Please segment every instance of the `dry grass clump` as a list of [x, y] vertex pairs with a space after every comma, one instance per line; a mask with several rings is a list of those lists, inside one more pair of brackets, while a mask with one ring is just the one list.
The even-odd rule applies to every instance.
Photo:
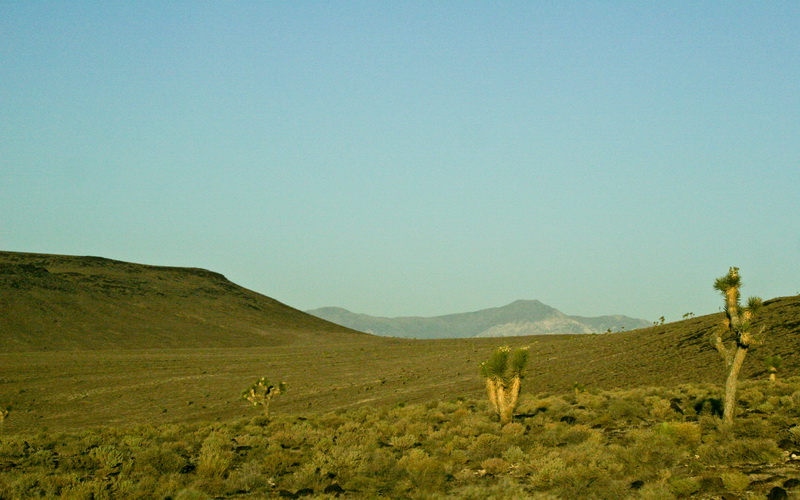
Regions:
[[763, 498], [770, 489], [800, 477], [789, 453], [800, 448], [800, 378], [788, 378], [775, 383], [760, 381], [742, 383], [740, 413], [733, 427], [726, 427], [699, 402], [720, 396], [721, 388], [703, 385], [538, 395], [523, 398], [515, 420], [501, 427], [485, 402], [469, 400], [375, 408], [367, 407], [304, 417], [279, 416], [269, 422], [263, 417], [214, 424], [119, 427], [68, 433], [0, 436], [0, 498], [170, 498], [179, 499], [300, 496], [362, 498], [663, 498], [712, 497]]

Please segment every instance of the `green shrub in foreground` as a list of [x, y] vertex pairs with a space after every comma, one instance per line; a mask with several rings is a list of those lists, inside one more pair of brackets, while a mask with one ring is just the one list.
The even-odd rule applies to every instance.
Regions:
[[[758, 469], [782, 464], [784, 450], [777, 443], [800, 444], [800, 433], [795, 426], [800, 408], [800, 379], [792, 378], [775, 385], [763, 380], [742, 382], [742, 412], [731, 429], [721, 425], [718, 418], [688, 411], [696, 400], [718, 395], [713, 386], [693, 385], [654, 389], [523, 397], [516, 420], [502, 427], [485, 419], [485, 405], [467, 400], [390, 408], [365, 408], [300, 417], [280, 416], [271, 421], [258, 418], [225, 423], [127, 427], [0, 437], [0, 498], [152, 498], [277, 497], [280, 491], [313, 490], [317, 497], [331, 499], [340, 488], [345, 498], [677, 498], [730, 495], [763, 498], [774, 484], [759, 484]], [[666, 405], [674, 399], [688, 409], [683, 416]], [[750, 404], [773, 404], [773, 413], [763, 414]]]

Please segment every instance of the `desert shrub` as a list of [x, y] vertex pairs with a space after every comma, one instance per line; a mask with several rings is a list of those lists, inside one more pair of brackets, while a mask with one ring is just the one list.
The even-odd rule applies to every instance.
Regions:
[[551, 449], [540, 456], [532, 459], [527, 468], [531, 472], [530, 483], [536, 490], [554, 493], [561, 498], [622, 498], [626, 496], [628, 484], [620, 479], [624, 473], [622, 466], [616, 461], [607, 448], [594, 443], [585, 443], [571, 448]]
[[642, 401], [628, 398], [618, 398], [610, 402], [607, 410], [609, 415], [613, 422], [620, 423], [628, 423], [637, 422], [645, 419], [645, 416], [649, 413]]
[[662, 482], [657, 482], [655, 483], [650, 483], [646, 484], [639, 490], [634, 498], [641, 500], [672, 500], [676, 498], [676, 496], [669, 485]]
[[193, 487], [182, 489], [175, 494], [175, 500], [208, 500], [212, 498], [210, 495]]
[[675, 441], [673, 435], [650, 429], [634, 429], [628, 433], [623, 446], [613, 447], [612, 449], [618, 461], [624, 464], [626, 471], [635, 475], [641, 480], [654, 479], [660, 470], [669, 469], [677, 465], [687, 454]]
[[314, 463], [310, 462], [304, 462], [290, 475], [283, 478], [279, 481], [281, 487], [295, 491], [303, 489], [308, 489], [316, 491], [322, 491], [327, 483], [327, 479], [317, 469]]
[[104, 445], [91, 449], [89, 455], [96, 461], [96, 473], [100, 476], [104, 477], [115, 473], [119, 473], [121, 469], [127, 460], [123, 453], [115, 447], [111, 445]]
[[486, 474], [490, 475], [495, 476], [508, 472], [509, 468], [509, 464], [504, 459], [500, 458], [488, 458], [490, 459], [483, 460], [480, 465], [483, 470]]
[[567, 428], [562, 435], [563, 442], [567, 445], [574, 445], [590, 441], [597, 443], [602, 442], [602, 436], [600, 431], [581, 424], [578, 424]]
[[[691, 414], [695, 399], [717, 396], [720, 388], [712, 384], [689, 384], [666, 390], [655, 388], [525, 398], [521, 405], [522, 417], [502, 428], [485, 417], [470, 400], [351, 410], [299, 417], [280, 416], [267, 423], [250, 418], [228, 423], [124, 427], [76, 432], [0, 436], [0, 464], [15, 464], [0, 473], [0, 498], [109, 498], [246, 497], [260, 498], [274, 496], [279, 489], [313, 488], [318, 498], [333, 498], [323, 490], [334, 483], [345, 489], [344, 498], [682, 498], [711, 494], [764, 497], [755, 485], [739, 494], [722, 483], [720, 470], [780, 461], [782, 452], [775, 443], [800, 445], [799, 409], [792, 395], [800, 392], [800, 377], [795, 387], [758, 381], [743, 381], [742, 392], [760, 405], [773, 405], [773, 413], [758, 413], [758, 407], [745, 407], [731, 429], [724, 427], [717, 416]], [[687, 413], [685, 419], [665, 409], [675, 399]], [[606, 417], [607, 427], [591, 428]]]
[[775, 426], [768, 418], [753, 418], [749, 417], [740, 417], [733, 423], [733, 433], [736, 437], [743, 438], [756, 438], [768, 436], [773, 436], [780, 432], [780, 428]]
[[674, 477], [669, 479], [668, 483], [669, 489], [673, 494], [679, 497], [689, 497], [700, 491], [701, 487], [700, 481], [692, 477]]
[[317, 472], [323, 476], [339, 477], [339, 478], [351, 476], [355, 474], [364, 467], [364, 463], [372, 457], [372, 451], [377, 449], [372, 446], [337, 446], [326, 451], [318, 450], [314, 451], [313, 455], [307, 462], [312, 464]]
[[160, 428], [160, 432], [158, 438], [159, 442], [179, 442], [184, 440], [187, 434], [188, 430], [186, 426], [179, 424], [165, 424]]
[[197, 473], [201, 476], [208, 478], [214, 478], [223, 477], [226, 473], [233, 460], [233, 454], [230, 443], [224, 436], [218, 433], [211, 433], [203, 442], [198, 459], [197, 466]]
[[452, 426], [452, 432], [465, 437], [476, 437], [482, 434], [496, 432], [497, 428], [497, 424], [489, 421], [484, 417], [476, 414], [469, 414], [461, 420], [461, 422]]
[[750, 478], [746, 474], [736, 471], [723, 472], [720, 476], [725, 489], [735, 494], [740, 495], [747, 489], [751, 482]]
[[186, 458], [167, 444], [159, 446], [152, 446], [142, 451], [135, 456], [137, 468], [148, 474], [156, 473], [160, 474], [177, 473], [188, 463]]
[[517, 446], [512, 446], [503, 451], [502, 458], [509, 463], [516, 466], [526, 460], [527, 456], [526, 452]]
[[558, 497], [544, 493], [530, 492], [523, 485], [519, 484], [507, 477], [502, 477], [490, 483], [468, 484], [457, 487], [450, 491], [449, 497], [467, 500], [502, 500], [515, 499], [538, 500], [556, 500]]
[[499, 436], [487, 433], [479, 436], [471, 443], [467, 450], [467, 454], [470, 460], [479, 463], [485, 459], [499, 457], [505, 449], [506, 447]]
[[265, 454], [262, 460], [262, 464], [265, 474], [276, 477], [290, 473], [299, 463], [300, 455], [297, 451], [285, 450], [271, 447]]
[[680, 445], [685, 445], [693, 448], [699, 445], [702, 440], [702, 429], [697, 423], [691, 422], [665, 422], [655, 427], [656, 432], [660, 434], [664, 434], [672, 437], [673, 441]]
[[790, 427], [789, 427], [787, 432], [789, 436], [790, 439], [796, 444], [800, 444], [800, 425], [795, 424]]
[[446, 478], [444, 469], [441, 462], [429, 456], [425, 451], [414, 449], [407, 452], [398, 462], [398, 466], [407, 473], [412, 483], [416, 487], [428, 490], [440, 490]]
[[743, 407], [748, 407], [753, 408], [765, 401], [765, 394], [757, 387], [749, 386], [745, 386], [740, 392], [738, 402]]
[[581, 392], [575, 395], [575, 405], [579, 407], [584, 407], [594, 412], [605, 409], [608, 404], [608, 398], [601, 394], [596, 394], [589, 392]]
[[671, 401], [665, 399], [658, 396], [649, 396], [644, 399], [645, 404], [649, 409], [649, 417], [657, 421], [663, 421], [672, 420], [681, 416], [673, 410]]
[[549, 397], [527, 400], [523, 400], [523, 404], [520, 407], [520, 413], [531, 414], [535, 414], [538, 418], [550, 421], [557, 420], [564, 416], [573, 409], [573, 405], [560, 396], [549, 396]]
[[394, 436], [390, 438], [389, 443], [394, 448], [401, 450], [407, 450], [413, 448], [419, 444], [416, 436], [408, 434], [401, 436]]
[[782, 452], [773, 440], [769, 439], [744, 439], [726, 440], [700, 445], [697, 449], [697, 454], [702, 463], [710, 465], [733, 465], [743, 463], [774, 462], [781, 458]]

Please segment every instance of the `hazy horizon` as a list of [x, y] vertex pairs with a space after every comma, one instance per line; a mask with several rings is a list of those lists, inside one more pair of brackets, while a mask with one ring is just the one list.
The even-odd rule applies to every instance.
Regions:
[[100, 2], [7, 2], [0, 4], [0, 250], [98, 256], [144, 264], [201, 267], [223, 273], [234, 282], [302, 310], [333, 306], [375, 316], [435, 316], [502, 306], [519, 299], [538, 300], [570, 315], [593, 316], [619, 314], [656, 321], [717, 312], [723, 303], [711, 283], [733, 266], [741, 267], [745, 296], [773, 297], [800, 294], [800, 18], [800, 4], [788, 2], [553, 3], [537, 2], [297, 2]]

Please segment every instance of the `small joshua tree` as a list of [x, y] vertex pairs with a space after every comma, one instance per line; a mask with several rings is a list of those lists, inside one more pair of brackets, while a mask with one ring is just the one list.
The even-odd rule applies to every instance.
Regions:
[[[763, 305], [762, 299], [755, 297], [750, 297], [746, 307], [740, 306], [740, 289], [742, 285], [737, 267], [730, 267], [728, 274], [715, 280], [714, 288], [722, 293], [725, 300], [725, 318], [720, 328], [716, 331], [714, 339], [715, 345], [729, 369], [729, 373], [725, 385], [725, 391], [723, 419], [726, 424], [732, 424], [734, 418], [738, 377], [746, 355], [751, 346], [760, 343], [760, 337], [764, 329], [763, 325], [756, 334], [752, 325], [753, 317], [759, 312]], [[732, 344], [726, 345], [730, 340]]]
[[242, 393], [242, 399], [249, 401], [254, 407], [262, 406], [264, 412], [264, 416], [269, 420], [269, 406], [273, 397], [286, 391], [284, 382], [280, 382], [277, 386], [271, 385], [266, 377], [262, 377]]
[[773, 355], [771, 356], [767, 356], [764, 358], [764, 362], [768, 369], [770, 373], [769, 379], [772, 383], [776, 382], [777, 373], [780, 369], [782, 365], [782, 360], [781, 356], [777, 355]]
[[0, 434], [3, 434], [5, 421], [9, 414], [12, 408], [8, 407], [2, 407], [4, 408], [0, 408]]
[[506, 345], [495, 350], [487, 361], [481, 363], [480, 368], [481, 375], [485, 378], [488, 396], [493, 409], [499, 417], [501, 424], [505, 425], [512, 420], [514, 411], [518, 405], [521, 386], [521, 380], [529, 358], [529, 348], [524, 348], [512, 350]]

